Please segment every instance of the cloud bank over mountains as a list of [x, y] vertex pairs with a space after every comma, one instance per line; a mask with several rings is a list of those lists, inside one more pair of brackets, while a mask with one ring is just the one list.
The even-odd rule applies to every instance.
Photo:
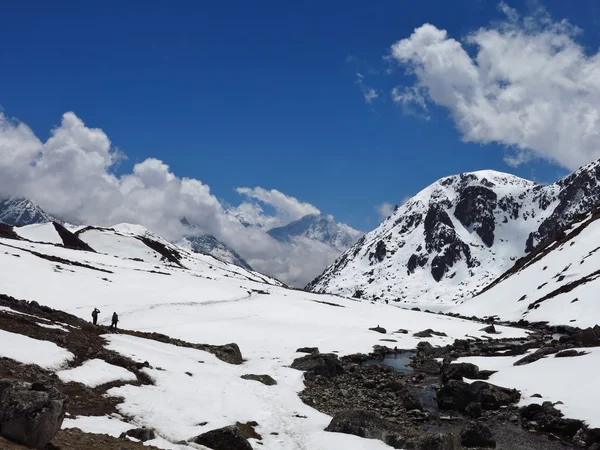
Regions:
[[448, 109], [464, 141], [485, 144], [494, 142], [508, 146], [506, 160], [509, 164], [518, 165], [536, 158], [544, 159], [571, 170], [600, 157], [600, 52], [589, 52], [576, 40], [582, 31], [565, 20], [555, 22], [544, 9], [539, 7], [524, 17], [504, 3], [499, 7], [505, 19], [472, 32], [460, 41], [448, 35], [447, 31], [427, 23], [414, 30], [413, 34], [397, 42], [391, 48], [391, 57], [415, 79], [414, 85], [395, 87], [391, 93], [392, 100], [403, 106], [410, 104], [429, 115], [428, 104], [435, 104]]
[[[132, 172], [117, 176], [114, 172], [115, 165], [126, 156], [114, 147], [104, 131], [86, 126], [72, 111], [63, 115], [60, 125], [53, 129], [48, 140], [43, 143], [25, 123], [0, 115], [0, 197], [16, 196], [31, 199], [51, 215], [73, 223], [82, 223], [108, 226], [123, 222], [139, 223], [171, 240], [177, 240], [190, 231], [179, 221], [183, 216], [205, 232], [213, 235], [237, 251], [257, 270], [274, 276], [289, 284], [301, 286], [317, 275], [338, 256], [339, 252], [325, 244], [308, 239], [299, 238], [289, 243], [278, 242], [267, 234], [268, 229], [284, 225], [307, 214], [320, 214], [319, 209], [275, 190], [242, 187], [236, 190], [246, 198], [239, 206], [227, 207], [211, 193], [209, 186], [196, 179], [179, 177], [172, 173], [168, 165], [157, 159], [149, 158], [135, 165]], [[275, 214], [267, 215], [260, 204], [271, 206]]]

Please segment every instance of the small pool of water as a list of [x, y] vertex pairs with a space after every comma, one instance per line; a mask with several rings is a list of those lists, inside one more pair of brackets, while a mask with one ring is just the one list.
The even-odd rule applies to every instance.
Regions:
[[398, 372], [408, 374], [413, 373], [414, 369], [409, 365], [411, 361], [415, 354], [412, 352], [404, 352], [406, 353], [393, 354], [389, 354], [384, 357], [384, 359], [376, 359], [368, 360], [362, 363], [362, 364], [366, 366], [375, 365], [386, 365], [394, 368]]

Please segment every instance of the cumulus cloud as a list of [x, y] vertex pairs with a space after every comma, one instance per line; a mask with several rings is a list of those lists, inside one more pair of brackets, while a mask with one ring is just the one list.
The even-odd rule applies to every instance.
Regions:
[[[0, 196], [15, 196], [29, 198], [51, 214], [70, 222], [109, 226], [123, 222], [139, 223], [171, 240], [181, 239], [189, 230], [179, 221], [183, 216], [203, 231], [213, 235], [240, 253], [255, 269], [274, 276], [289, 284], [302, 287], [337, 257], [339, 253], [329, 246], [306, 239], [299, 239], [291, 243], [282, 243], [271, 238], [262, 227], [245, 225], [211, 193], [209, 186], [196, 179], [177, 177], [164, 162], [151, 158], [136, 164], [131, 172], [118, 176], [113, 173], [115, 165], [124, 158], [101, 129], [90, 128], [72, 112], [65, 113], [60, 124], [51, 131], [50, 138], [43, 143], [28, 126], [0, 113]], [[265, 215], [258, 203], [245, 202], [234, 210], [238, 213], [245, 213], [256, 222], [274, 226], [284, 224], [308, 214], [316, 214], [320, 211], [313, 206], [274, 190], [258, 188], [238, 188], [242, 195], [274, 207], [275, 215]]]
[[263, 188], [259, 187], [250, 188], [246, 187], [241, 187], [236, 189], [238, 193], [250, 199], [258, 200], [258, 201], [271, 206], [275, 209], [277, 215], [272, 217], [268, 217], [263, 214], [263, 210], [260, 205], [243, 203], [239, 208], [240, 212], [248, 214], [248, 217], [252, 217], [256, 224], [260, 224], [268, 229], [278, 226], [282, 226], [310, 214], [320, 214], [319, 209], [308, 203], [302, 202], [275, 189], [267, 190]]
[[541, 8], [524, 17], [502, 2], [499, 8], [506, 20], [479, 29], [460, 41], [449, 36], [447, 32], [431, 24], [425, 24], [414, 30], [411, 36], [395, 43], [391, 49], [391, 56], [416, 78], [416, 84], [403, 89], [399, 88], [391, 94], [397, 102], [410, 102], [423, 108], [427, 107], [424, 99], [448, 109], [465, 141], [485, 144], [494, 142], [508, 146], [507, 162], [516, 165], [541, 157], [571, 170], [600, 157], [600, 53], [589, 53], [576, 41], [580, 31], [565, 20], [555, 21]]

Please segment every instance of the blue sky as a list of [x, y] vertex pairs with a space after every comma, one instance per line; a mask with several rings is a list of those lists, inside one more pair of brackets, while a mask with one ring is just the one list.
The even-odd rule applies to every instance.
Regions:
[[[411, 2], [389, 1], [367, 2], [350, 1], [306, 2], [261, 1], [257, 2], [114, 2], [38, 1], [12, 2], [4, 6], [0, 21], [1, 104], [6, 115], [23, 120], [44, 141], [66, 111], [74, 111], [88, 126], [101, 128], [128, 158], [117, 167], [117, 173], [129, 173], [134, 165], [152, 156], [165, 162], [177, 176], [196, 178], [209, 185], [213, 195], [236, 205], [241, 199], [234, 189], [244, 186], [274, 189], [312, 204], [340, 221], [365, 231], [376, 227], [379, 217], [375, 207], [383, 202], [397, 203], [440, 177], [459, 172], [491, 168], [542, 181], [553, 181], [568, 170], [541, 158], [512, 168], [505, 162], [503, 144], [464, 143], [447, 106], [434, 101], [425, 112], [393, 101], [390, 92], [394, 86], [411, 86], [416, 80], [396, 61], [384, 60], [395, 41], [408, 38], [415, 29], [429, 22], [459, 41], [481, 27], [505, 18], [495, 2], [481, 0]], [[600, 45], [600, 5], [594, 0], [568, 2], [556, 0], [539, 3], [512, 1], [508, 5], [524, 14], [542, 4], [554, 19], [567, 19], [584, 31], [575, 38], [590, 54]], [[364, 93], [373, 88], [379, 97], [367, 103]]]

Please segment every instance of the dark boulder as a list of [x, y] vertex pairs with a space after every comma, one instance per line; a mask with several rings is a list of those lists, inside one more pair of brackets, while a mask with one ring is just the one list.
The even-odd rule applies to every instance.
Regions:
[[305, 371], [305, 380], [313, 380], [318, 375], [330, 378], [345, 373], [345, 371], [336, 354], [311, 354], [295, 359], [292, 364], [291, 367], [295, 369]]
[[30, 448], [43, 448], [54, 436], [61, 427], [66, 411], [68, 401], [65, 395], [54, 388], [41, 383], [28, 383], [12, 380], [0, 380], [0, 435], [10, 440]]
[[325, 430], [331, 432], [336, 432], [354, 435], [365, 438], [372, 439], [377, 439], [396, 449], [415, 450], [456, 450], [454, 440], [451, 434], [427, 434], [416, 437], [409, 437], [398, 431], [398, 429], [375, 413], [370, 411], [360, 410], [349, 410], [340, 412], [334, 415], [333, 419]]
[[390, 435], [392, 427], [390, 423], [383, 419], [377, 414], [371, 411], [359, 410], [347, 410], [335, 414], [330, 423], [325, 429], [325, 431], [343, 433], [357, 436], [369, 439], [378, 439], [386, 443]]
[[461, 444], [465, 447], [469, 448], [473, 447], [482, 448], [496, 448], [496, 442], [490, 429], [486, 426], [478, 422], [469, 422], [462, 430], [460, 434]]
[[270, 376], [265, 374], [258, 375], [254, 374], [246, 374], [241, 376], [242, 379], [256, 381], [268, 386], [272, 386], [277, 384], [277, 381]]
[[252, 450], [252, 446], [236, 426], [229, 426], [219, 429], [213, 430], [198, 436], [192, 439], [192, 442], [198, 444], [208, 447], [213, 450]]
[[303, 348], [299, 348], [295, 351], [298, 353], [319, 354], [319, 348], [317, 347], [301, 347]]
[[575, 419], [567, 419], [563, 418], [563, 414], [558, 410], [549, 402], [545, 402], [541, 405], [537, 404], [531, 404], [524, 407], [521, 411], [521, 418], [527, 422], [534, 423], [537, 429], [564, 437], [571, 438], [584, 426], [583, 422]]
[[440, 409], [464, 411], [471, 402], [480, 403], [483, 410], [497, 410], [501, 407], [515, 403], [520, 400], [520, 394], [517, 390], [499, 387], [485, 382], [479, 381], [469, 384], [462, 381], [454, 380], [449, 380], [437, 393], [437, 399]]
[[427, 329], [413, 334], [414, 337], [427, 338], [433, 337], [434, 336], [447, 337], [447, 334], [446, 334], [442, 332], [438, 332], [431, 329]]
[[382, 334], [386, 334], [387, 332], [385, 328], [381, 327], [378, 325], [377, 327], [369, 328], [370, 331], [374, 331]]
[[462, 381], [463, 378], [474, 379], [480, 379], [480, 374], [478, 366], [470, 363], [453, 363], [447, 365], [443, 367], [442, 372], [442, 378], [444, 382], [451, 380], [458, 380]]
[[477, 402], [473, 402], [468, 404], [465, 410], [465, 413], [470, 417], [474, 418], [478, 418], [482, 416], [482, 408], [481, 403]]
[[145, 442], [156, 438], [155, 432], [151, 429], [145, 428], [139, 428], [135, 429], [131, 429], [124, 433], [122, 433], [120, 437], [123, 438], [127, 436], [137, 439], [140, 441]]
[[493, 324], [492, 324], [488, 326], [480, 330], [481, 331], [490, 334], [499, 334]]

